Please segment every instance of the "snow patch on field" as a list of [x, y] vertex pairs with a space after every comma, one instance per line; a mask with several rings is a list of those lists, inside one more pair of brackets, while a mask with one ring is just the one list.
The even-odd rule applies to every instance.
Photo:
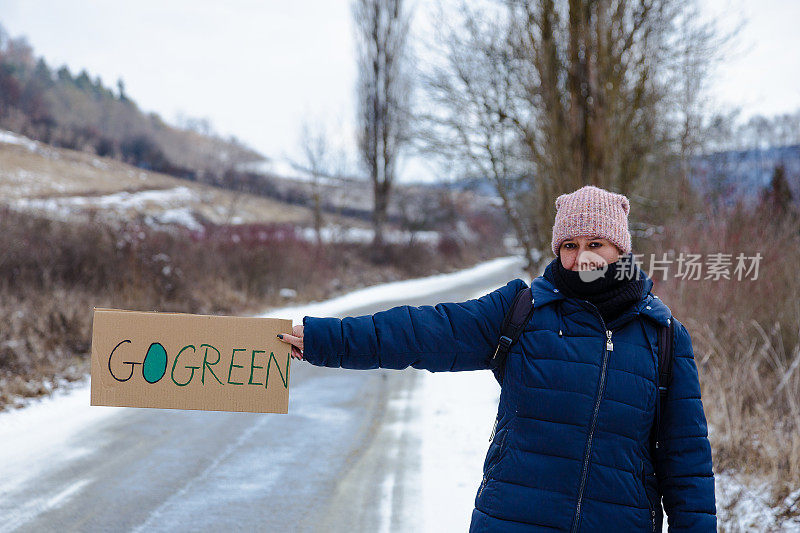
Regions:
[[[368, 243], [372, 242], [374, 235], [374, 230], [370, 228], [348, 227], [344, 227], [333, 225], [328, 225], [320, 228], [320, 237], [323, 242], [349, 242]], [[411, 239], [412, 235], [410, 231], [389, 230], [384, 233], [384, 240], [391, 243], [408, 243]], [[418, 231], [413, 234], [414, 242], [422, 242], [436, 244], [439, 242], [441, 236], [438, 231]], [[303, 239], [310, 241], [316, 240], [316, 230], [312, 227], [301, 228], [301, 235]]]
[[204, 226], [195, 218], [193, 210], [187, 207], [181, 207], [168, 209], [151, 217], [149, 215], [145, 220], [150, 226], [163, 225], [173, 225], [182, 226], [191, 230], [200, 232], [204, 232]]
[[0, 130], [0, 143], [18, 145], [26, 148], [31, 151], [36, 151], [38, 143], [24, 136], [5, 130]]
[[59, 156], [58, 152], [44, 144], [19, 134], [5, 130], [0, 130], [0, 143], [15, 145], [20, 146], [32, 152], [34, 152], [44, 156], [50, 159], [57, 159]]
[[121, 211], [134, 211], [142, 213], [150, 213], [144, 218], [147, 224], [154, 227], [169, 225], [182, 226], [192, 230], [202, 231], [203, 227], [196, 218], [192, 209], [185, 205], [197, 202], [197, 193], [184, 185], [168, 189], [159, 189], [130, 192], [123, 191], [99, 196], [68, 196], [44, 198], [20, 198], [11, 202], [11, 207], [18, 210], [39, 212], [56, 219], [66, 221], [80, 212], [92, 209], [100, 209], [113, 218], [119, 218]]
[[92, 207], [106, 209], [141, 209], [152, 204], [163, 205], [171, 205], [177, 203], [190, 201], [195, 198], [195, 193], [185, 186], [181, 186], [169, 189], [149, 190], [131, 192], [123, 191], [101, 196], [73, 196], [46, 198], [23, 198], [15, 201], [14, 205], [23, 209], [29, 209], [51, 211], [62, 211], [66, 213], [70, 213], [77, 209]]

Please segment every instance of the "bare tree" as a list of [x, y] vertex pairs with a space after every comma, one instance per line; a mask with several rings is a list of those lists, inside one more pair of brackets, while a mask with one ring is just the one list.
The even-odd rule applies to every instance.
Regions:
[[330, 150], [327, 133], [323, 125], [312, 126], [307, 120], [302, 123], [300, 142], [301, 148], [305, 158], [306, 170], [310, 173], [312, 180], [312, 203], [313, 223], [315, 231], [317, 245], [322, 246], [322, 227], [323, 223], [321, 199], [321, 181], [329, 171]]
[[516, 122], [535, 168], [535, 216], [545, 217], [537, 226], [537, 241], [545, 245], [551, 239], [547, 229], [555, 214], [554, 197], [587, 184], [592, 184], [632, 196], [641, 188], [639, 182], [662, 164], [666, 141], [660, 105], [668, 97], [667, 72], [671, 53], [666, 45], [683, 0], [634, 0], [617, 2], [585, 0], [556, 1], [552, 0], [530, 1], [512, 2], [512, 42], [515, 59], [528, 67], [520, 70], [520, 87], [531, 109], [531, 120]]
[[324, 212], [328, 212], [331, 219], [336, 219], [335, 223], [329, 225], [330, 237], [334, 240], [340, 239], [349, 227], [346, 217], [342, 216], [343, 210], [353, 205], [353, 197], [363, 190], [364, 179], [357, 172], [346, 147], [335, 142], [335, 138], [331, 134], [331, 126], [321, 119], [312, 119], [307, 117], [303, 120], [298, 141], [301, 157], [295, 158], [285, 154], [283, 156], [295, 170], [311, 178], [312, 217], [317, 246], [322, 245], [322, 230], [325, 223]]
[[414, 187], [409, 187], [398, 191], [396, 205], [399, 215], [401, 228], [408, 233], [408, 245], [413, 245], [421, 231], [436, 231], [440, 234], [448, 232], [453, 233], [457, 226], [458, 217], [456, 194], [448, 188], [421, 189]]
[[383, 243], [386, 220], [392, 186], [395, 180], [398, 157], [409, 140], [409, 107], [412, 90], [412, 80], [410, 71], [411, 57], [407, 39], [411, 17], [405, 12], [403, 0], [354, 0], [353, 13], [357, 32], [358, 66], [358, 146], [362, 162], [373, 184], [373, 210], [374, 244], [379, 248]]
[[[487, 8], [463, 2], [458, 10], [462, 18], [445, 39], [445, 67], [428, 76], [425, 86], [435, 106], [426, 116], [425, 142], [438, 139], [430, 148], [459, 142], [455, 147], [494, 183], [517, 236], [526, 250], [532, 275], [537, 250], [548, 248], [557, 195], [590, 183], [631, 196], [632, 201], [652, 202], [646, 191], [655, 178], [671, 179], [663, 170], [673, 158], [677, 100], [674, 96], [676, 76], [681, 76], [678, 66], [690, 65], [694, 83], [699, 85], [707, 71], [698, 67], [713, 40], [713, 28], [684, 26], [683, 36], [705, 45], [673, 50], [680, 28], [680, 16], [695, 0], [502, 0]], [[686, 140], [698, 127], [694, 121], [684, 121]], [[685, 62], [675, 60], [679, 51]]]
[[672, 205], [679, 210], [691, 207], [690, 196], [686, 192], [690, 187], [695, 158], [715, 142], [712, 132], [725, 125], [723, 115], [710, 113], [714, 104], [710, 91], [711, 75], [722, 60], [729, 55], [743, 26], [743, 21], [730, 31], [722, 32], [716, 19], [704, 19], [697, 3], [691, 1], [677, 4], [679, 8], [673, 23], [674, 30], [668, 40], [668, 48], [671, 52], [671, 65], [666, 69], [667, 95], [661, 107], [672, 139], [671, 144], [677, 160], [676, 187], [672, 188]]
[[465, 16], [462, 27], [449, 27], [440, 11], [436, 25], [439, 29], [437, 41], [444, 44], [443, 61], [422, 74], [422, 79], [427, 95], [427, 105], [419, 111], [415, 138], [419, 140], [420, 153], [444, 158], [447, 168], [461, 167], [463, 174], [476, 175], [490, 181], [501, 200], [501, 206], [528, 261], [528, 270], [539, 259], [526, 217], [526, 206], [530, 201], [530, 187], [532, 166], [519, 136], [519, 131], [511, 114], [518, 115], [517, 121], [522, 121], [527, 109], [520, 97], [512, 70], [518, 66], [512, 63], [508, 35], [507, 12], [500, 11], [490, 16], [465, 4], [458, 10]]

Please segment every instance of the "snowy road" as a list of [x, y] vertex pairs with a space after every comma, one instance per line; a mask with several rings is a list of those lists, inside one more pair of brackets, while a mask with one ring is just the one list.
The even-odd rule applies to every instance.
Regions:
[[[0, 531], [419, 531], [466, 530], [500, 390], [489, 372], [437, 374], [413, 370], [350, 371], [318, 368], [294, 361], [292, 369], [289, 414], [283, 415], [95, 407], [89, 407], [88, 385], [0, 416]], [[518, 259], [504, 257], [455, 274], [381, 285], [324, 302], [272, 311], [266, 315], [301, 321], [303, 315], [340, 316], [367, 314], [399, 304], [423, 305], [478, 297], [523, 274]]]

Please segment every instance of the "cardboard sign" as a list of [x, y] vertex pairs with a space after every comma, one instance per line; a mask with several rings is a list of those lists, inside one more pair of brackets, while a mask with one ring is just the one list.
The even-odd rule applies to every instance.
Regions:
[[91, 365], [91, 405], [256, 412], [287, 413], [291, 346], [276, 338], [276, 334], [291, 332], [292, 321], [284, 319], [145, 312], [94, 308]]

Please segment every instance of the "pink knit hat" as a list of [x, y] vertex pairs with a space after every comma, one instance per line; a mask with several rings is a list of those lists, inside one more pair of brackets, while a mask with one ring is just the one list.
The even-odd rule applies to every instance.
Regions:
[[592, 185], [587, 185], [571, 193], [558, 196], [555, 203], [557, 209], [552, 235], [552, 251], [557, 256], [561, 245], [565, 240], [578, 236], [592, 236], [604, 238], [614, 244], [625, 254], [631, 252], [631, 238], [628, 228], [627, 218], [630, 208], [629, 200], [625, 195], [611, 192]]

